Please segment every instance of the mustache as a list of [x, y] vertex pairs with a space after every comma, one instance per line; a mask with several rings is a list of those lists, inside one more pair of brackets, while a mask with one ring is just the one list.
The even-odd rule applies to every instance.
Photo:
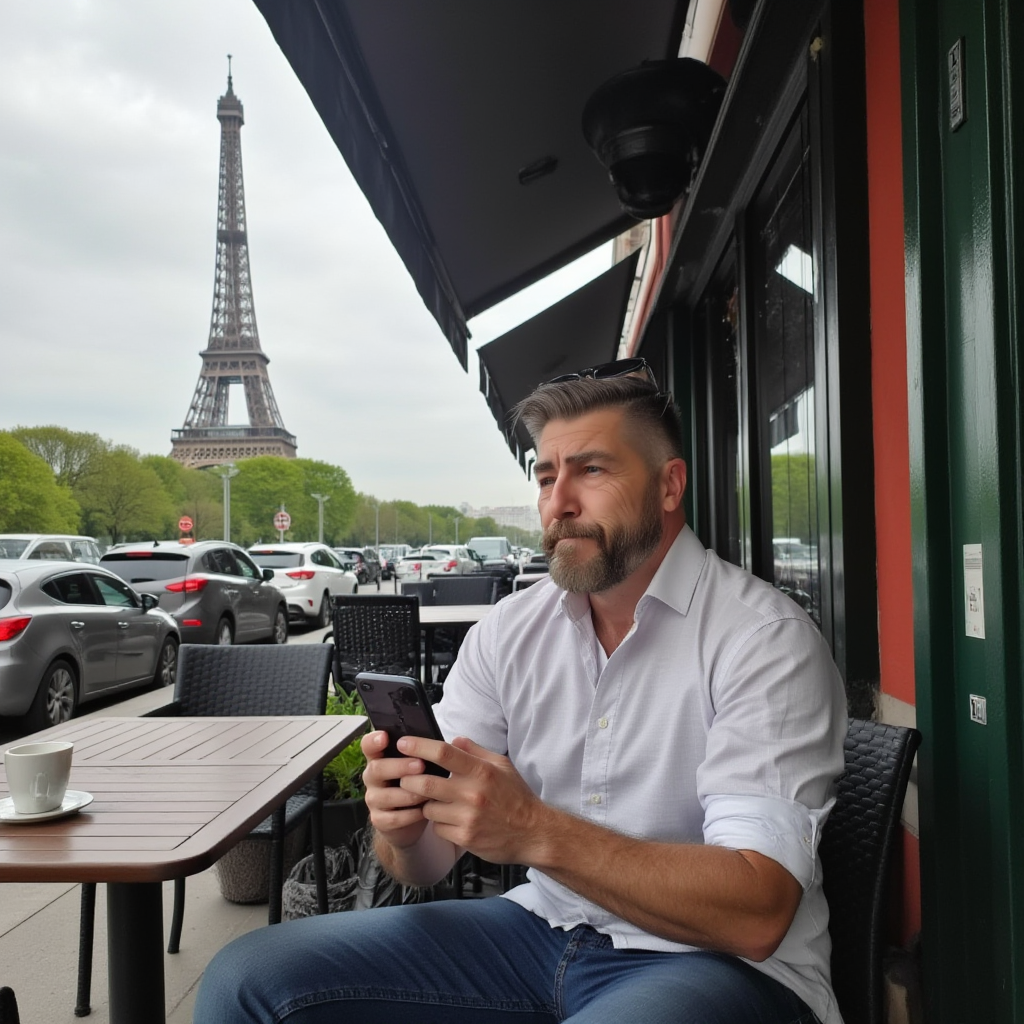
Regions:
[[565, 539], [593, 539], [603, 546], [605, 539], [604, 530], [598, 525], [582, 525], [571, 519], [554, 522], [545, 530], [542, 539], [542, 547], [546, 554], [551, 557], [558, 542]]

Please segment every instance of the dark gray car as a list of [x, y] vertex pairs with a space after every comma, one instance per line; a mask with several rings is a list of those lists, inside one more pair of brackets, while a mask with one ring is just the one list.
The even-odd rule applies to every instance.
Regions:
[[261, 570], [241, 547], [222, 541], [201, 541], [196, 543], [158, 542], [117, 545], [102, 556], [101, 565], [117, 574], [139, 592], [157, 597], [160, 607], [170, 613], [177, 624], [184, 643], [226, 644], [265, 640], [280, 644], [285, 643], [288, 635], [288, 615], [286, 602], [279, 589], [272, 584], [273, 570]]
[[156, 682], [167, 686], [175, 681], [179, 635], [172, 617], [157, 608], [155, 597], [141, 596], [116, 575], [96, 566], [61, 561], [11, 561], [0, 564], [0, 716], [27, 716], [26, 724], [32, 732], [70, 719], [79, 704], [119, 690]]

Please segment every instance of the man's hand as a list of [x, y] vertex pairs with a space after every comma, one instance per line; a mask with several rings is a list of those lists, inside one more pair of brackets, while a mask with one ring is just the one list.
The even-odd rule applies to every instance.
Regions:
[[368, 762], [362, 776], [366, 790], [365, 798], [373, 826], [377, 833], [396, 849], [412, 847], [421, 836], [427, 823], [422, 811], [423, 800], [397, 784], [403, 777], [424, 772], [424, 763], [416, 758], [384, 756], [390, 739], [385, 731], [374, 731], [363, 736], [360, 746]]
[[543, 804], [527, 785], [506, 756], [496, 754], [464, 737], [457, 737], [450, 743], [410, 736], [398, 740], [398, 749], [421, 765], [423, 759], [432, 761], [451, 773], [447, 779], [417, 771], [404, 773], [400, 788], [418, 801], [418, 810], [426, 820], [433, 822], [436, 835], [492, 863], [529, 863], [537, 838], [543, 834], [546, 819], [554, 812]]

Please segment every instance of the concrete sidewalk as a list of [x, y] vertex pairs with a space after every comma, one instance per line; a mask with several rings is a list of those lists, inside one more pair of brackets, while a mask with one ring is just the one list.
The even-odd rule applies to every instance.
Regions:
[[[80, 886], [73, 883], [8, 883], [0, 887], [0, 985], [8, 985], [15, 990], [23, 1024], [48, 1024], [75, 1020], [80, 900]], [[184, 924], [179, 954], [164, 956], [168, 1024], [190, 1024], [196, 987], [210, 958], [233, 937], [266, 924], [267, 904], [245, 906], [229, 903], [220, 894], [212, 868], [187, 879]], [[89, 1020], [104, 1024], [108, 1021], [105, 885], [97, 886], [97, 899], [92, 994], [93, 1012]], [[170, 701], [174, 688], [165, 688], [138, 695], [116, 705], [81, 717], [136, 716]], [[173, 883], [163, 884], [165, 934], [171, 918]]]

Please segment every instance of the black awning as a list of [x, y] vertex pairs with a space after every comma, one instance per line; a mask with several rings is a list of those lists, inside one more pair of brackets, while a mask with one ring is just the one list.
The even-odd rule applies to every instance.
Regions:
[[583, 139], [580, 116], [589, 94], [610, 77], [647, 59], [662, 59], [676, 54], [688, 0], [432, 0], [428, 3], [395, 0], [254, 0], [285, 54], [463, 366], [466, 361], [467, 320], [626, 229], [633, 222], [624, 216], [605, 172]]
[[639, 256], [639, 250], [584, 286], [517, 327], [479, 349], [480, 386], [498, 426], [521, 465], [526, 469], [526, 454], [534, 445], [522, 424], [512, 429], [509, 419], [511, 409], [539, 384], [554, 377], [614, 360], [619, 342], [627, 304]]

